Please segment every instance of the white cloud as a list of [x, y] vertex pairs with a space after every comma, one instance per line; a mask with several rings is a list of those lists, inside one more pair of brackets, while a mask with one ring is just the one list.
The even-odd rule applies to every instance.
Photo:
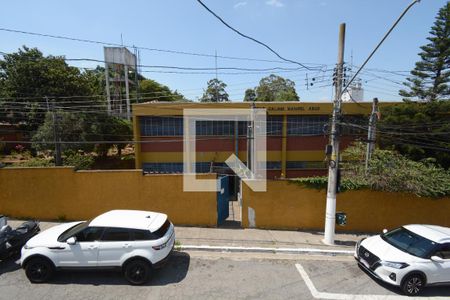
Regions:
[[247, 4], [247, 2], [245, 1], [241, 1], [243, 2], [239, 2], [233, 5], [235, 6], [232, 6], [236, 9], [240, 7], [246, 6]]
[[267, 0], [265, 3], [270, 6], [277, 7], [283, 7], [285, 6], [283, 2], [280, 0]]

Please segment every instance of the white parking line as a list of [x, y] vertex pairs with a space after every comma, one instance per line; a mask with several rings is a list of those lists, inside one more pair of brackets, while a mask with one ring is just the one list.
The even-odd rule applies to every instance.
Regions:
[[[394, 295], [373, 295], [349, 294], [335, 293], [319, 292], [316, 288], [301, 264], [295, 264], [296, 267], [302, 278], [310, 291], [312, 295], [315, 299], [333, 299], [340, 300], [345, 299], [345, 300], [349, 299], [354, 300], [358, 299], [371, 300], [388, 300], [407, 299], [411, 299], [411, 297]], [[420, 297], [421, 300], [429, 299], [438, 300], [444, 299], [448, 300], [448, 297]]]

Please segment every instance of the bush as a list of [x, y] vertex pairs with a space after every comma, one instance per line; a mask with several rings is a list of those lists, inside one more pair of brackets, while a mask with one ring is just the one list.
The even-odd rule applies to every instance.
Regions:
[[[341, 180], [340, 191], [368, 188], [375, 190], [394, 192], [406, 192], [415, 194], [419, 196], [432, 197], [444, 197], [450, 195], [450, 172], [435, 164], [433, 159], [425, 159], [419, 162], [411, 160], [394, 151], [376, 149], [373, 154], [369, 163], [368, 171], [365, 170], [365, 144], [361, 143], [356, 143], [351, 147], [347, 148], [343, 153], [345, 161], [341, 163]], [[297, 179], [293, 182], [306, 187], [320, 189], [326, 189], [327, 185], [327, 177], [310, 177]]]
[[14, 163], [13, 162], [12, 167], [50, 167], [54, 166], [54, 164], [53, 160], [52, 160], [41, 158], [34, 157], [19, 163]]
[[72, 154], [71, 152], [71, 154], [65, 157], [62, 163], [66, 166], [72, 166], [77, 170], [83, 170], [90, 169], [94, 162], [94, 158], [92, 156], [76, 153]]

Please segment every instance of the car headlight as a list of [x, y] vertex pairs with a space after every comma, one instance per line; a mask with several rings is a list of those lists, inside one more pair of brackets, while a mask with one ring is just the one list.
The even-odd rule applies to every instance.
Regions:
[[381, 260], [381, 265], [397, 269], [401, 269], [405, 268], [409, 266], [407, 263], [396, 262], [382, 261]]

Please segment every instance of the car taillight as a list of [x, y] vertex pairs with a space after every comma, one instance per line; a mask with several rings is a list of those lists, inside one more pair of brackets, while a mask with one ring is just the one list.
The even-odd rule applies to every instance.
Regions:
[[152, 246], [152, 248], [155, 250], [159, 250], [164, 249], [167, 245], [167, 243], [164, 243], [164, 244], [156, 246]]

